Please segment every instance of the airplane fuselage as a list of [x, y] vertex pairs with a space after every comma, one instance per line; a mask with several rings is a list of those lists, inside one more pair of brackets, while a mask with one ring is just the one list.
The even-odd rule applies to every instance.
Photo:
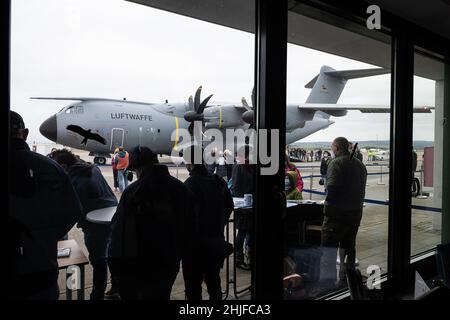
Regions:
[[[85, 101], [72, 103], [55, 115], [56, 134], [51, 137], [54, 142], [77, 149], [86, 150], [98, 155], [107, 155], [113, 152], [119, 145], [128, 150], [138, 145], [146, 146], [159, 154], [171, 154], [172, 149], [183, 142], [178, 131], [182, 129], [188, 129], [190, 123], [180, 116], [166, 114], [159, 111], [168, 108], [168, 104], [150, 104], [127, 101], [116, 101], [97, 100], [93, 101]], [[287, 112], [292, 114], [287, 121], [286, 144], [292, 143], [322, 129], [326, 128], [334, 122], [322, 116], [320, 112], [312, 115], [310, 119], [298, 119], [294, 117], [298, 113], [297, 105], [287, 105]], [[83, 136], [66, 129], [70, 125], [75, 125], [99, 135], [106, 140], [106, 145], [94, 140], [87, 140], [86, 144], [82, 144]], [[230, 105], [220, 108], [220, 115], [234, 112], [234, 107]], [[231, 128], [238, 129], [247, 129], [249, 125], [244, 123]], [[185, 104], [175, 104], [171, 106], [183, 111]], [[224, 133], [225, 138], [225, 128], [220, 128]], [[45, 135], [42, 129], [45, 125], [41, 126], [41, 131]]]

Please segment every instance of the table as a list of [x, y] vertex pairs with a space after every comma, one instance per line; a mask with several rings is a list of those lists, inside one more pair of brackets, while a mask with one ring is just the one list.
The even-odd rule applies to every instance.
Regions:
[[[59, 270], [63, 269], [67, 269], [72, 266], [78, 266], [80, 270], [80, 278], [79, 287], [77, 290], [78, 300], [84, 300], [85, 278], [85, 270], [84, 266], [90, 263], [89, 261], [83, 252], [78, 244], [73, 238], [69, 240], [59, 241], [57, 245], [58, 249], [66, 248], [70, 248], [71, 250], [70, 256], [57, 259], [58, 265]], [[72, 300], [72, 289], [67, 286], [69, 279], [75, 276], [73, 272], [66, 272], [66, 300]]]
[[[233, 279], [229, 279], [229, 256], [226, 259], [226, 272], [227, 284], [226, 289], [224, 293], [225, 295], [224, 300], [228, 297], [229, 293], [229, 286], [232, 282], [233, 286], [233, 292], [236, 299], [238, 299], [240, 294], [246, 291], [251, 289], [251, 285], [247, 287], [240, 290], [237, 290], [238, 285], [236, 279], [237, 279], [236, 272], [236, 265], [237, 264], [233, 263]], [[241, 214], [248, 215], [252, 215], [252, 206], [245, 206], [243, 197], [233, 197], [234, 207], [234, 217], [236, 217], [236, 213]], [[233, 222], [233, 245], [236, 241], [236, 228], [235, 219], [230, 219], [226, 227], [226, 241], [230, 240], [229, 239], [229, 223]], [[287, 201], [286, 206], [289, 210], [299, 205], [299, 203], [302, 203], [302, 200], [297, 201]], [[310, 200], [304, 200], [304, 202], [312, 203]]]
[[[300, 204], [316, 204], [317, 202], [313, 200], [287, 200], [286, 207], [289, 208], [296, 206]], [[234, 207], [236, 209], [250, 209], [252, 208], [251, 204], [250, 206], [246, 206], [244, 203], [244, 198], [242, 197], [233, 197]]]
[[114, 207], [110, 207], [94, 210], [90, 212], [86, 215], [86, 220], [93, 223], [103, 224], [107, 224], [111, 223], [111, 221], [116, 211], [117, 207], [118, 206], [112, 206]]

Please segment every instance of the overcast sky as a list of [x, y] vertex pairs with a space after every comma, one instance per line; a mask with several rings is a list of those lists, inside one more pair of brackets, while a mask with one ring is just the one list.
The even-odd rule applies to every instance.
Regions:
[[[120, 0], [13, 0], [12, 5], [11, 60], [11, 109], [21, 113], [30, 132], [29, 142], [50, 142], [39, 134], [39, 126], [47, 118], [58, 111], [71, 101], [29, 100], [31, 96], [86, 96], [135, 100], [149, 102], [185, 102], [199, 85], [203, 85], [203, 95], [215, 94], [212, 101], [240, 103], [242, 95], [249, 101], [253, 83], [254, 55], [254, 35], [232, 29]], [[294, 45], [288, 45], [288, 60], [287, 99], [289, 103], [304, 103], [310, 91], [303, 86], [318, 74], [321, 65], [328, 65], [336, 69], [353, 69], [373, 67], [363, 63]], [[337, 122], [329, 128], [313, 134], [301, 141], [329, 141], [338, 136], [346, 136], [353, 141], [389, 139], [389, 114], [362, 114], [358, 111], [351, 111], [346, 117], [332, 118]], [[389, 104], [390, 74], [368, 78], [349, 80], [338, 103], [365, 104]], [[434, 105], [434, 81], [415, 77], [415, 105]], [[434, 140], [434, 115], [415, 115], [414, 140]]]

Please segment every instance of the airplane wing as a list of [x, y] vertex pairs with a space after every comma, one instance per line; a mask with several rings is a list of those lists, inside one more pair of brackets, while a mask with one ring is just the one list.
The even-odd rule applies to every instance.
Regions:
[[[299, 104], [298, 107], [300, 110], [304, 110], [325, 111], [323, 112], [333, 111], [358, 110], [363, 113], [389, 113], [391, 109], [390, 106], [384, 105], [347, 105], [331, 104], [309, 103], [304, 104]], [[435, 108], [432, 106], [414, 106], [414, 113], [431, 113], [431, 110]]]
[[128, 102], [142, 104], [149, 105], [153, 105], [156, 103], [150, 103], [142, 102], [127, 100], [121, 99], [123, 100], [106, 98], [90, 97], [30, 97], [30, 99], [49, 100], [64, 100], [71, 101], [69, 100], [76, 101], [83, 101], [81, 102], [90, 101], [102, 101], [123, 102]]

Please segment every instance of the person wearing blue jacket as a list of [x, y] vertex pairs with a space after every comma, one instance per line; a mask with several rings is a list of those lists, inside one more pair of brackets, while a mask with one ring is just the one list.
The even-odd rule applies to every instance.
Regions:
[[65, 149], [55, 151], [51, 157], [62, 166], [66, 170], [77, 193], [83, 208], [83, 216], [78, 222], [77, 226], [83, 230], [85, 243], [89, 253], [89, 259], [93, 269], [93, 286], [90, 298], [92, 300], [103, 300], [107, 283], [107, 271], [108, 249], [111, 233], [111, 224], [100, 224], [89, 222], [85, 218], [88, 212], [98, 209], [109, 207], [117, 206], [118, 202], [113, 192], [106, 181], [98, 167], [80, 159], [70, 151]]

